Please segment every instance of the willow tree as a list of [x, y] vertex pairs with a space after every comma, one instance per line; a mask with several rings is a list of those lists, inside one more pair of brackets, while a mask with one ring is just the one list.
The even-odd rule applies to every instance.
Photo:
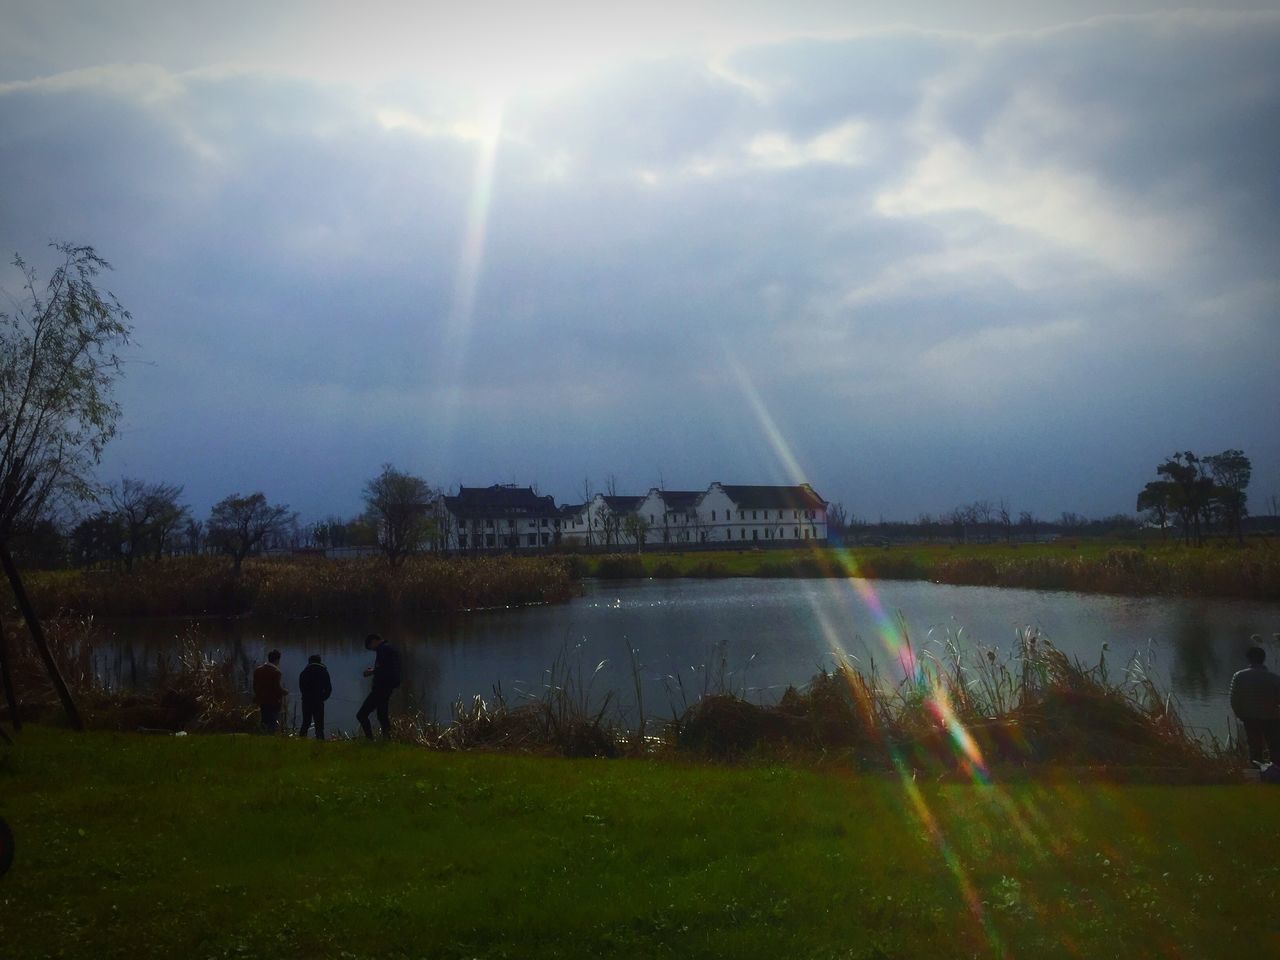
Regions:
[[[122, 368], [119, 350], [129, 343], [132, 316], [109, 291], [99, 290], [98, 277], [111, 266], [90, 247], [59, 243], [51, 245], [61, 260], [42, 287], [35, 269], [18, 256], [13, 261], [23, 280], [20, 292], [6, 296], [13, 312], [0, 314], [0, 560], [21, 613], [73, 727], [84, 729], [76, 705], [59, 671], [10, 552], [11, 538], [60, 501], [77, 501], [93, 496], [92, 474], [106, 445], [114, 435], [120, 410], [111, 393]], [[0, 664], [15, 724], [19, 724], [9, 676], [7, 653], [0, 629]]]

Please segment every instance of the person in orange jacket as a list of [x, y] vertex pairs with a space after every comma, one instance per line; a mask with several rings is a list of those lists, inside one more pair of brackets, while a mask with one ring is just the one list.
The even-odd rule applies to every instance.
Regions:
[[273, 733], [278, 730], [284, 698], [288, 691], [284, 688], [279, 664], [281, 657], [280, 650], [273, 650], [268, 653], [267, 662], [256, 668], [253, 675], [253, 686], [255, 702], [260, 707], [261, 725], [264, 732]]

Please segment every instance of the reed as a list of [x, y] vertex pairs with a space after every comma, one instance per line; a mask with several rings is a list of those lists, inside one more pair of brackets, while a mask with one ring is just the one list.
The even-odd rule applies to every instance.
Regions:
[[200, 557], [180, 558], [138, 566], [133, 572], [113, 571], [30, 573], [28, 589], [39, 612], [44, 616], [152, 617], [157, 616], [236, 616], [250, 614], [272, 617], [346, 616], [379, 613], [412, 614], [560, 602], [576, 593], [575, 579], [565, 562], [556, 557], [503, 557], [468, 558], [415, 557], [394, 569], [379, 558], [329, 560], [318, 558], [269, 558], [246, 561], [239, 577], [221, 558]]

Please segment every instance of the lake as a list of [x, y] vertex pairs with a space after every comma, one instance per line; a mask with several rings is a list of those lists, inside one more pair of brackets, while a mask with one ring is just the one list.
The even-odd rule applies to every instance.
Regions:
[[345, 624], [325, 621], [132, 621], [101, 624], [107, 638], [98, 644], [97, 665], [103, 675], [124, 686], [144, 684], [154, 672], [156, 656], [173, 651], [175, 635], [196, 628], [206, 651], [235, 659], [238, 678], [247, 691], [252, 670], [273, 646], [282, 650], [286, 686], [292, 689], [309, 653], [321, 653], [333, 677], [334, 693], [327, 711], [329, 730], [355, 730], [354, 711], [368, 689], [360, 671], [373, 660], [363, 647], [363, 633], [377, 629], [404, 652], [405, 683], [392, 702], [396, 709], [417, 709], [446, 720], [452, 703], [500, 689], [510, 702], [541, 692], [554, 664], [571, 666], [587, 683], [595, 703], [612, 691], [615, 716], [631, 723], [637, 714], [631, 651], [638, 665], [645, 715], [665, 718], [709, 688], [730, 690], [758, 701], [773, 702], [789, 684], [801, 685], [833, 662], [835, 648], [898, 677], [885, 637], [900, 612], [918, 649], [937, 643], [949, 630], [966, 644], [1010, 650], [1019, 627], [1033, 626], [1069, 655], [1096, 664], [1105, 642], [1114, 677], [1133, 653], [1149, 658], [1160, 681], [1180, 699], [1186, 720], [1221, 737], [1228, 730], [1227, 685], [1252, 634], [1262, 634], [1272, 662], [1280, 659], [1280, 645], [1271, 638], [1280, 628], [1280, 604], [1156, 597], [1141, 598], [941, 585], [924, 582], [733, 578], [720, 580], [587, 581], [584, 595], [562, 605], [477, 612], [454, 618], [400, 623]]

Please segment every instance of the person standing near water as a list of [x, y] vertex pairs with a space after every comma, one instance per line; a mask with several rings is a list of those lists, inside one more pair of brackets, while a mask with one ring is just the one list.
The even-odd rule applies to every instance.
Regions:
[[309, 728], [314, 721], [317, 740], [324, 740], [324, 704], [332, 692], [331, 678], [320, 656], [310, 655], [308, 664], [299, 675], [298, 686], [301, 699], [302, 721], [299, 736], [305, 738]]
[[261, 727], [265, 732], [274, 733], [278, 728], [284, 698], [287, 692], [282, 683], [282, 675], [279, 665], [281, 654], [277, 648], [268, 653], [267, 662], [256, 668], [253, 675], [253, 686], [255, 702], [260, 708]]
[[373, 735], [369, 719], [370, 713], [376, 711], [384, 740], [390, 737], [389, 701], [393, 690], [401, 684], [401, 654], [377, 633], [366, 636], [365, 648], [375, 652], [375, 661], [373, 666], [362, 671], [364, 676], [373, 678], [372, 688], [356, 715], [366, 737], [372, 741]]
[[1255, 644], [1245, 652], [1250, 666], [1233, 674], [1230, 686], [1230, 702], [1232, 710], [1244, 725], [1251, 763], [1259, 767], [1263, 766], [1263, 752], [1268, 752], [1272, 764], [1280, 763], [1280, 676], [1268, 670], [1265, 664], [1266, 652], [1258, 643], [1261, 637], [1254, 635]]

